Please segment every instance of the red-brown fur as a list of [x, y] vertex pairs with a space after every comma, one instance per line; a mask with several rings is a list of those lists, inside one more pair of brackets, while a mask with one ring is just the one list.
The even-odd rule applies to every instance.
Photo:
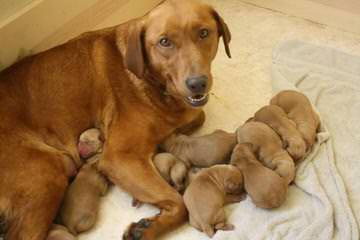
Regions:
[[[203, 117], [201, 108], [193, 108], [183, 99], [191, 93], [184, 86], [184, 80], [192, 74], [203, 74], [209, 77], [208, 92], [211, 86], [210, 64], [216, 53], [219, 37], [223, 36], [227, 51], [230, 38], [230, 34], [224, 22], [212, 8], [189, 0], [183, 1], [168, 0], [145, 16], [115, 27], [85, 34], [60, 46], [27, 58], [0, 72], [0, 215], [5, 215], [8, 226], [6, 240], [40, 240], [45, 239], [58, 209], [67, 186], [70, 173], [65, 170], [70, 159], [77, 168], [82, 164], [77, 152], [77, 139], [84, 130], [93, 127], [101, 129], [105, 137], [104, 156], [99, 165], [101, 171], [114, 183], [130, 193], [142, 202], [154, 204], [161, 209], [161, 214], [148, 219], [151, 225], [144, 228], [138, 228], [138, 224], [132, 224], [125, 235], [124, 239], [135, 239], [135, 235], [143, 239], [154, 239], [159, 235], [171, 230], [185, 221], [187, 213], [181, 196], [156, 173], [151, 163], [151, 158], [158, 144], [176, 129], [196, 121], [193, 127], [201, 125]], [[176, 35], [175, 41], [180, 47], [169, 52], [154, 45], [160, 36], [170, 30]], [[196, 37], [200, 27], [211, 27], [211, 34], [205, 43], [198, 41]]]

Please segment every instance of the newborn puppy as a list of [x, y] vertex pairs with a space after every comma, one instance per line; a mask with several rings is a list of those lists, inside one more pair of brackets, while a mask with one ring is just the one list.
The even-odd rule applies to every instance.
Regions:
[[50, 230], [47, 238], [45, 239], [48, 240], [75, 240], [76, 238], [70, 233], [69, 232], [66, 227], [57, 224], [53, 224], [52, 228]]
[[208, 168], [200, 168], [196, 167], [192, 167], [188, 170], [186, 179], [185, 184], [186, 187], [190, 185], [190, 184], [196, 177], [197, 176], [198, 176], [200, 172]]
[[215, 230], [233, 230], [234, 226], [226, 222], [225, 212], [223, 206], [228, 203], [238, 202], [243, 199], [243, 176], [239, 169], [230, 165], [218, 165], [202, 170], [191, 183], [186, 190], [183, 197], [184, 198], [184, 202], [189, 212], [189, 220], [191, 225], [211, 237], [215, 234]]
[[267, 124], [260, 122], [251, 122], [246, 123], [237, 130], [238, 143], [249, 143], [253, 144], [255, 153], [257, 153], [260, 161], [266, 166], [271, 169], [272, 169], [282, 177], [289, 183], [294, 179], [295, 175], [295, 165], [293, 160], [287, 151], [283, 149], [283, 145], [280, 138]]
[[70, 185], [67, 190], [60, 212], [60, 221], [68, 228], [71, 233], [76, 235], [89, 229], [95, 224], [100, 201], [100, 197], [106, 193], [108, 186], [107, 180], [96, 170], [96, 165], [87, 163], [80, 170], [74, 181]]
[[275, 105], [270, 105], [263, 107], [255, 113], [253, 120], [265, 123], [269, 126], [281, 137], [283, 142], [285, 145], [286, 149], [292, 157], [293, 159], [297, 160], [302, 158], [305, 154], [306, 150], [306, 146], [305, 142], [300, 133], [296, 128], [296, 126], [294, 122], [288, 118], [286, 113], [279, 107]]
[[198, 137], [192, 137], [180, 134], [181, 135], [172, 135], [164, 141], [164, 142], [160, 147], [166, 151], [171, 153], [186, 163], [187, 167], [193, 166], [204, 167], [209, 167], [216, 164], [220, 164], [227, 163], [229, 160], [231, 152], [233, 148], [236, 144], [236, 135], [232, 133], [228, 133], [221, 130], [217, 130], [210, 134]]
[[320, 123], [319, 116], [315, 113], [309, 100], [305, 95], [299, 92], [291, 90], [287, 90], [279, 93], [271, 99], [270, 104], [280, 106], [287, 114], [289, 119], [293, 120], [296, 125], [298, 130], [302, 136], [305, 141], [307, 146], [307, 150], [315, 143], [316, 137], [316, 133], [319, 127]]
[[160, 174], [166, 181], [174, 186], [177, 191], [183, 191], [185, 187], [185, 182], [187, 174], [187, 169], [184, 163], [173, 155], [169, 153], [159, 153], [153, 158], [153, 162]]
[[101, 153], [102, 149], [103, 143], [100, 130], [99, 130], [95, 128], [92, 128], [85, 131], [80, 135], [79, 139], [78, 148], [79, 154], [81, 158], [86, 159], [92, 156], [97, 153]]
[[239, 168], [244, 176], [244, 187], [246, 191], [249, 195], [253, 202], [257, 207], [266, 208], [274, 208], [278, 207], [285, 201], [287, 192], [287, 185], [284, 179], [277, 174], [275, 172], [264, 166], [257, 160], [255, 155], [252, 150], [253, 146], [249, 143], [240, 143], [242, 144], [237, 144], [233, 151], [231, 158], [231, 164]]

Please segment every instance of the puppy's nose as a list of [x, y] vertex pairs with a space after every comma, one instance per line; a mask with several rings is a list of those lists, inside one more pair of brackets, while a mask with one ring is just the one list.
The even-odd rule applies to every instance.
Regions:
[[208, 77], [204, 75], [196, 77], [189, 77], [186, 81], [186, 85], [191, 92], [195, 94], [204, 94], [207, 88], [208, 81]]

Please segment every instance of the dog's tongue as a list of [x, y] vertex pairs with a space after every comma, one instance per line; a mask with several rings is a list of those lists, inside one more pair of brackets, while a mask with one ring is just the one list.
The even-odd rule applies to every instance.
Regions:
[[78, 149], [80, 157], [84, 159], [89, 158], [92, 153], [92, 151], [88, 144], [81, 142], [78, 145]]

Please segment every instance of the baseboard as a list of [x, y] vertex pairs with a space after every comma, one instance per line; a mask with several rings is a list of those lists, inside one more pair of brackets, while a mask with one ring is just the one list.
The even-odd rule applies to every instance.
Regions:
[[[289, 15], [299, 17], [315, 22], [333, 27], [338, 28], [342, 30], [354, 33], [360, 34], [360, 5], [350, 2], [346, 4], [349, 0], [344, 0], [344, 5], [340, 6], [338, 1], [335, 5], [332, 1], [298, 0], [240, 0], [260, 7], [271, 9], [285, 13]], [[350, 10], [351, 5], [354, 7]]]

